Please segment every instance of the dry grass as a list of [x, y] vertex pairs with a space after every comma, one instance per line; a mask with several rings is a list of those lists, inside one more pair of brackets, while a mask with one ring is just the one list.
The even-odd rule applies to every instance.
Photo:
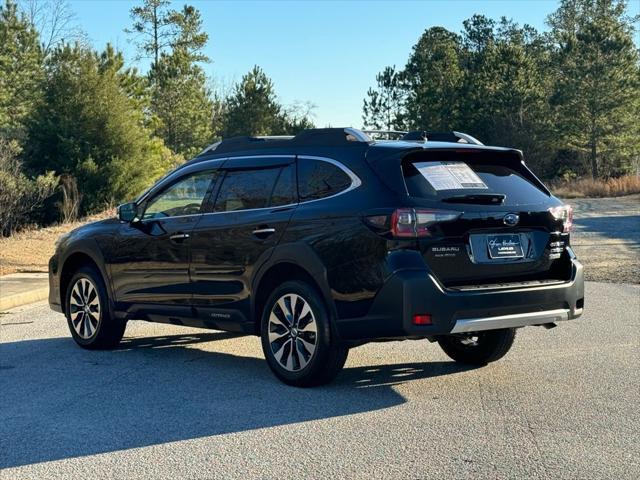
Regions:
[[626, 176], [604, 180], [594, 180], [590, 178], [586, 178], [570, 181], [566, 181], [548, 182], [553, 194], [561, 198], [580, 198], [591, 197], [595, 198], [610, 197], [615, 197], [640, 193], [640, 176], [633, 175]]
[[44, 228], [30, 228], [6, 238], [0, 237], [0, 276], [18, 272], [46, 272], [48, 268], [48, 261], [54, 251], [54, 245], [57, 238], [62, 235], [86, 223], [95, 221], [115, 216], [115, 210], [112, 209], [86, 218], [76, 222], [60, 224]]

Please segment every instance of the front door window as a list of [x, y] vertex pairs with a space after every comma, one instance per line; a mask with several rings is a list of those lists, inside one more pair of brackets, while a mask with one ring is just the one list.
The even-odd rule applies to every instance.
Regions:
[[204, 198], [205, 198], [213, 177], [212, 172], [199, 172], [188, 176], [180, 180], [149, 201], [143, 215], [143, 219], [154, 219], [199, 214]]

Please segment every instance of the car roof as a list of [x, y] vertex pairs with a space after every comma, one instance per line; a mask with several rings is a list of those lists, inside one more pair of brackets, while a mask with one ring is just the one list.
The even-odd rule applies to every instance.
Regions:
[[[349, 128], [326, 128], [322, 129], [307, 129], [295, 136], [234, 137], [212, 144], [187, 164], [191, 164], [200, 161], [242, 155], [315, 155], [338, 154], [343, 157], [356, 156], [380, 155], [423, 150], [462, 149], [520, 152], [514, 149], [502, 147], [486, 146], [471, 136], [460, 132], [407, 132], [400, 140], [380, 140], [369, 137], [365, 131]], [[396, 134], [404, 132], [392, 132]]]

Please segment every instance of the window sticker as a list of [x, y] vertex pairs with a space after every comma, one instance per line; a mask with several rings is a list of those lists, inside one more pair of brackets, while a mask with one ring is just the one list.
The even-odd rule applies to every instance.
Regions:
[[414, 164], [423, 177], [427, 180], [436, 191], [447, 190], [470, 189], [487, 189], [488, 187], [472, 169], [465, 162], [420, 162]]

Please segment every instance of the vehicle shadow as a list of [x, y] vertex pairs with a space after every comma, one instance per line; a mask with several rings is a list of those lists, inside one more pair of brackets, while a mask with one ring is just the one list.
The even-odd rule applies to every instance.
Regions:
[[622, 240], [635, 244], [640, 244], [640, 215], [627, 215], [623, 216], [610, 216], [594, 217], [576, 218], [574, 222], [577, 233], [592, 233], [606, 237], [611, 239]]
[[0, 344], [0, 468], [5, 468], [223, 434], [385, 409], [403, 404], [406, 400], [390, 386], [409, 381], [459, 373], [467, 369], [452, 362], [418, 363], [346, 368], [333, 384], [315, 389], [298, 389], [283, 385], [275, 379], [262, 359], [199, 349], [199, 344], [230, 339], [236, 335], [225, 333], [202, 333], [143, 338], [125, 338], [120, 348], [113, 351], [86, 351], [77, 347], [69, 337], [15, 342]]

